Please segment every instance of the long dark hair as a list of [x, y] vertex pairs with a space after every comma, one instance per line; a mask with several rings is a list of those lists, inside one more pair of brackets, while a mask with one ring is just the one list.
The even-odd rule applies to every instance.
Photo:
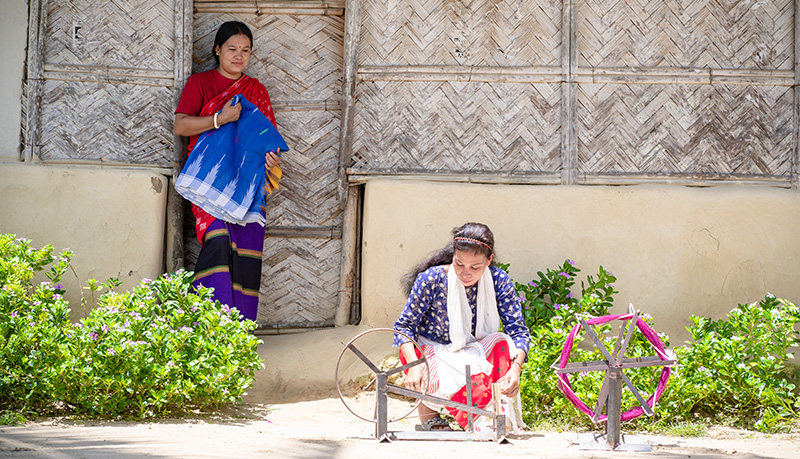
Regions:
[[217, 31], [212, 49], [212, 55], [216, 62], [217, 66], [219, 66], [219, 56], [216, 51], [217, 46], [221, 46], [231, 37], [235, 35], [241, 34], [248, 37], [252, 48], [253, 44], [253, 37], [251, 31], [247, 25], [239, 21], [230, 21], [222, 24]]
[[455, 250], [466, 251], [483, 254], [488, 258], [494, 254], [494, 237], [492, 232], [486, 224], [470, 222], [452, 230], [453, 238], [447, 245], [416, 265], [412, 270], [402, 277], [401, 281], [405, 294], [409, 294], [416, 279], [419, 274], [434, 266], [452, 263]]

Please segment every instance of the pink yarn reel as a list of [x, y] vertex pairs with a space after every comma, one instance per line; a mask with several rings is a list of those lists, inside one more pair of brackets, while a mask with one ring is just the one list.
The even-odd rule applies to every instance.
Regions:
[[[574, 406], [594, 420], [595, 412], [575, 394], [566, 372], [557, 375], [559, 388], [566, 397]], [[639, 317], [636, 323], [637, 327], [656, 351], [658, 357], [663, 361], [670, 361], [670, 357], [657, 333]], [[562, 350], [558, 368], [563, 370], [568, 363], [575, 338], [581, 327], [581, 323], [577, 323], [568, 335]], [[665, 389], [671, 370], [669, 366], [665, 366], [662, 370], [656, 390], [646, 402], [652, 409], [657, 401]], [[610, 315], [585, 320], [587, 325], [599, 325], [615, 320], [631, 320], [635, 314], [631, 312], [626, 314]], [[637, 406], [621, 414], [621, 421], [632, 420], [646, 412], [641, 406]], [[599, 422], [607, 421], [607, 415], [600, 415], [598, 418]]]

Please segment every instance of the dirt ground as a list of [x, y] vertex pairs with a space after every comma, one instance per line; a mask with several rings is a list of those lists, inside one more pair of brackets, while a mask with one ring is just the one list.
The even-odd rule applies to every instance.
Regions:
[[[800, 436], [765, 435], [726, 429], [713, 430], [704, 438], [643, 437], [651, 446], [652, 452], [589, 451], [581, 449], [577, 432], [526, 432], [510, 439], [510, 443], [434, 441], [397, 441], [380, 444], [374, 437], [374, 425], [359, 419], [348, 411], [340, 399], [332, 395], [322, 399], [276, 404], [243, 404], [222, 414], [145, 422], [93, 422], [58, 419], [41, 420], [22, 426], [0, 427], [0, 457], [7, 458], [216, 458], [239, 457], [314, 458], [349, 458], [476, 457], [488, 455], [498, 457], [590, 458], [598, 457], [657, 458], [800, 458]], [[374, 402], [371, 398], [347, 398], [348, 406], [359, 414], [367, 415]], [[395, 431], [414, 430], [415, 416], [390, 424], [389, 429]], [[395, 416], [409, 407], [407, 402], [393, 401], [390, 407], [390, 416]]]

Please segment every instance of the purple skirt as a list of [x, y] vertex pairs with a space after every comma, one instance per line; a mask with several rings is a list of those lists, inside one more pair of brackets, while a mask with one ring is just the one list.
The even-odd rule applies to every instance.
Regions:
[[265, 228], [257, 223], [250, 223], [244, 226], [225, 222], [217, 219], [207, 229], [204, 236], [204, 242], [197, 260], [193, 285], [214, 289], [213, 297], [221, 303], [238, 309], [244, 318], [255, 321], [257, 317]]

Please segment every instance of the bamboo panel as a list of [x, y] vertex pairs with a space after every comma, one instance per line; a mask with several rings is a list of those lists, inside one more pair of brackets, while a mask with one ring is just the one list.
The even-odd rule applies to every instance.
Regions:
[[578, 155], [578, 170], [582, 173], [694, 174], [750, 177], [755, 176], [788, 177], [791, 172], [794, 135], [792, 110], [793, 90], [785, 87], [702, 85], [604, 85], [580, 84], [577, 109]]
[[173, 92], [171, 88], [115, 84], [76, 82], [44, 81], [39, 134], [40, 158], [44, 160], [91, 160], [154, 165], [165, 167], [172, 167], [172, 118], [166, 114], [172, 113]]
[[258, 318], [260, 324], [267, 323], [273, 326], [286, 327], [303, 327], [312, 324], [316, 325], [325, 324], [332, 326], [336, 311], [339, 285], [339, 267], [341, 255], [341, 239], [289, 239], [267, 238], [264, 245], [264, 259]]
[[269, 90], [271, 99], [276, 103], [286, 100], [306, 101], [311, 100], [325, 100], [338, 101], [341, 97], [342, 73], [343, 23], [341, 16], [240, 15], [226, 14], [195, 14], [195, 44], [193, 73], [213, 68], [215, 64], [211, 55], [215, 32], [224, 21], [238, 20], [247, 24], [254, 34], [254, 49], [247, 73], [259, 79]]
[[268, 225], [273, 226], [341, 225], [342, 210], [337, 199], [337, 184], [338, 150], [340, 121], [338, 112], [328, 111], [277, 112], [280, 131], [284, 133], [291, 150], [282, 157], [283, 178], [278, 192], [268, 199]]
[[357, 87], [357, 104], [354, 122], [353, 168], [440, 171], [557, 171], [560, 167], [560, 115], [561, 93], [560, 84], [516, 84], [461, 82], [393, 82], [362, 82]]
[[464, 65], [475, 66], [559, 65], [561, 52], [561, 1], [551, 0], [520, 1], [504, 0], [489, 1], [479, 0], [454, 1], [450, 0], [363, 0], [357, 62], [361, 65]]
[[[45, 57], [46, 64], [88, 64], [108, 66], [166, 70], [172, 71], [176, 57], [175, 46], [175, 1], [130, 0], [98, 2], [90, 0], [46, 1], [47, 15]], [[79, 27], [76, 37], [73, 31]]]
[[589, 0], [578, 3], [578, 67], [659, 67], [793, 69], [794, 0], [766, 0], [755, 2], [720, 0], [701, 1], [685, 0], [650, 1], [646, 0]]

